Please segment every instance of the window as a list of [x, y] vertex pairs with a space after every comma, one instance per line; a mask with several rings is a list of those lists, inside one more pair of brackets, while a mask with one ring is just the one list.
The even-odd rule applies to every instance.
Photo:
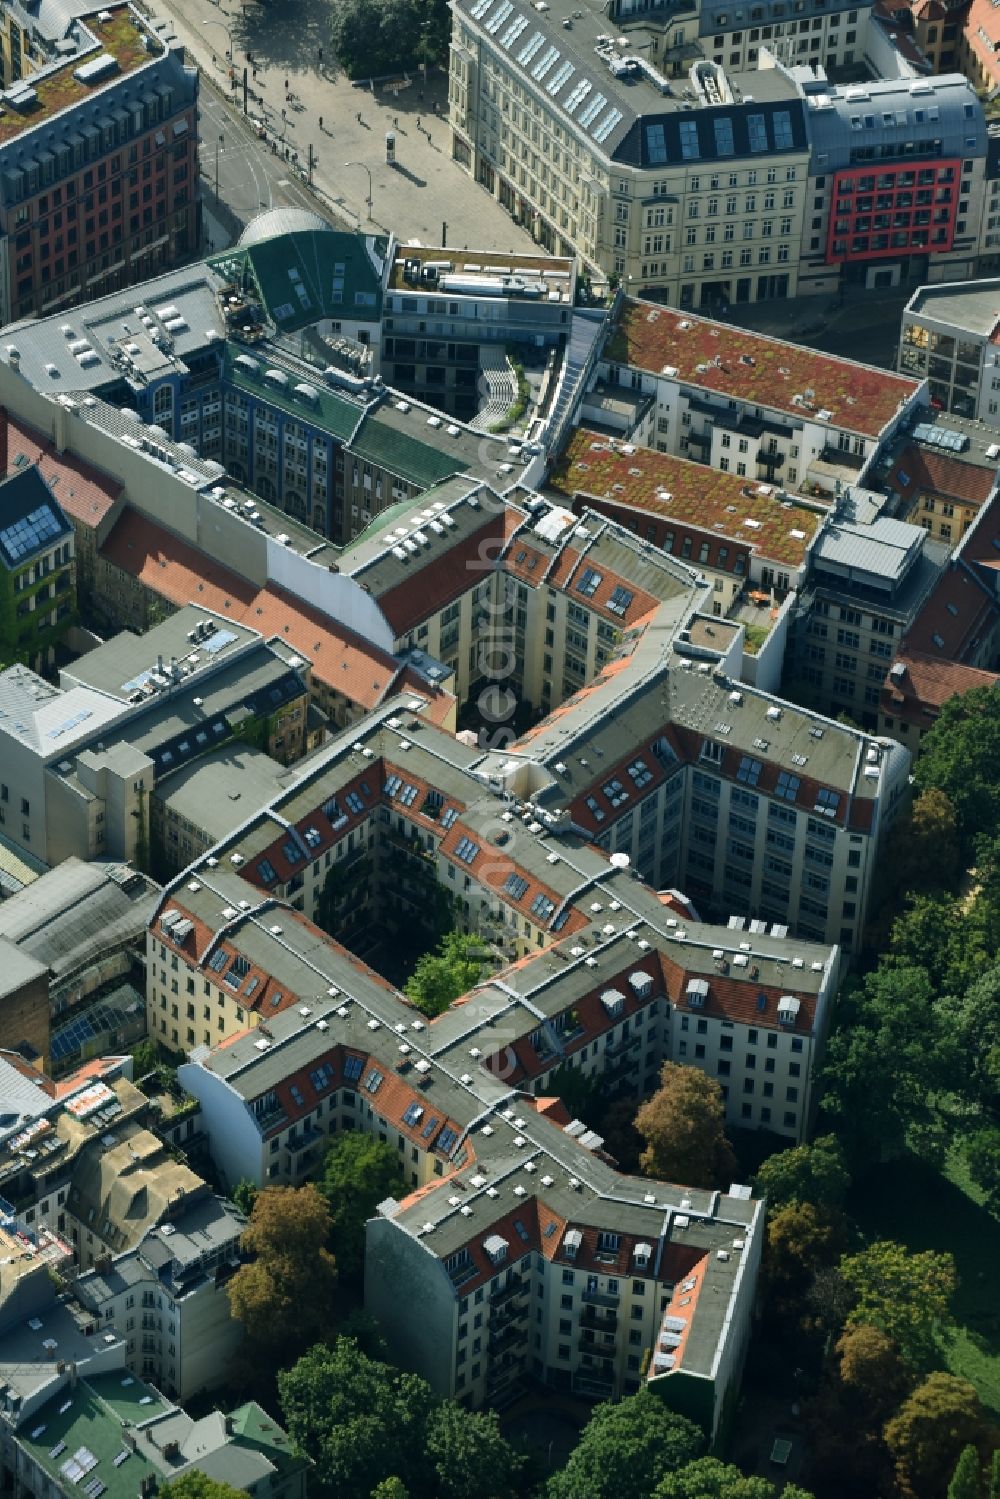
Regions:
[[[768, 146], [765, 117], [761, 114], [748, 114], [747, 121], [750, 151], [755, 152], [767, 151]], [[786, 116], [788, 122], [790, 135], [790, 118]]]
[[577, 591], [586, 597], [593, 597], [602, 580], [602, 574], [587, 566], [583, 571], [576, 585]]
[[756, 786], [763, 767], [762, 762], [751, 757], [745, 756], [741, 759], [737, 774], [739, 781], [752, 786]]

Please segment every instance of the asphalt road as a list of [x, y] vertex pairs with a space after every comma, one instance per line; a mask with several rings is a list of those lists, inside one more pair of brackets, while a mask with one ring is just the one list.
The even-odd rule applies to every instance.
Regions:
[[[308, 192], [295, 166], [284, 158], [282, 145], [280, 155], [273, 154], [270, 139], [261, 140], [248, 122], [228, 106], [212, 88], [202, 85], [200, 104], [200, 160], [205, 211], [206, 240], [214, 251], [228, 246], [247, 222], [262, 211], [281, 206], [317, 207], [316, 199]], [[325, 207], [326, 217], [336, 217], [329, 207]], [[216, 206], [221, 198], [222, 211]]]

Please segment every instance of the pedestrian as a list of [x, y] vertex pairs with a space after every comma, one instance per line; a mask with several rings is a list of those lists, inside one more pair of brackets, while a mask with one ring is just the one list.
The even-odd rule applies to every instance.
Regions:
[[323, 48], [321, 44], [318, 48], [318, 61], [321, 66], [323, 62]]
[[289, 89], [289, 79], [286, 77], [284, 81], [284, 86], [286, 94]]
[[419, 131], [421, 127], [421, 118], [418, 116], [416, 119], [416, 127]]
[[321, 114], [318, 118], [318, 123], [320, 131], [323, 131], [323, 117]]
[[357, 111], [357, 121], [360, 125], [362, 122], [362, 115], [361, 111]]
[[393, 117], [394, 121], [394, 127], [398, 129], [398, 115], [397, 115]]

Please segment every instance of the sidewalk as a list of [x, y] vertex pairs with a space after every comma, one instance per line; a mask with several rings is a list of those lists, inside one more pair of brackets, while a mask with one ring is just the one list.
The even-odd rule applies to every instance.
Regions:
[[[324, 28], [325, 8], [308, 0], [296, 0], [296, 5], [215, 3], [211, 0], [155, 0], [154, 12], [170, 20], [190, 59], [225, 89], [227, 30], [232, 38], [237, 87], [233, 95], [234, 108], [242, 114], [242, 81], [248, 53], [253, 57], [248, 86], [263, 102], [249, 101], [249, 113], [264, 120], [270, 137], [281, 139], [298, 155], [297, 167], [306, 169], [310, 144], [315, 152], [313, 181], [322, 196], [363, 227], [434, 245], [445, 242], [454, 249], [496, 248], [510, 253], [535, 247], [531, 237], [450, 159], [450, 132], [447, 121], [447, 75], [430, 72], [425, 83], [418, 70], [394, 94], [386, 88], [356, 87], [337, 69]], [[385, 163], [386, 131], [396, 135], [396, 165]], [[286, 98], [286, 78], [294, 99]], [[373, 216], [368, 220], [369, 189]]]

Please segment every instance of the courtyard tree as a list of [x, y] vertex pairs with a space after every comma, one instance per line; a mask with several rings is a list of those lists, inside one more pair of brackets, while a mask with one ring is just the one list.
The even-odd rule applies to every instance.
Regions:
[[280, 1357], [282, 1361], [312, 1340], [330, 1333], [335, 1315], [337, 1277], [335, 1260], [327, 1247], [331, 1224], [327, 1202], [313, 1183], [301, 1187], [268, 1187], [257, 1195], [241, 1245], [251, 1257], [228, 1282], [227, 1290], [233, 1316], [244, 1324], [249, 1344], [267, 1357]]
[[834, 1136], [826, 1135], [816, 1139], [812, 1144], [804, 1144], [777, 1152], [763, 1162], [756, 1175], [756, 1188], [759, 1195], [767, 1197], [769, 1214], [793, 1202], [808, 1203], [827, 1212], [838, 1210], [842, 1207], [850, 1182], [841, 1147]]
[[947, 1499], [982, 1499], [981, 1472], [981, 1463], [980, 1456], [975, 1446], [971, 1444], [962, 1449], [947, 1491]]
[[918, 794], [934, 789], [944, 792], [955, 811], [959, 835], [968, 850], [975, 834], [992, 834], [1000, 828], [1000, 686], [994, 685], [954, 696], [944, 703], [936, 721], [922, 741], [920, 754], [914, 765], [914, 783]]
[[597, 1405], [565, 1467], [548, 1481], [547, 1499], [648, 1499], [661, 1479], [702, 1455], [705, 1439], [696, 1424], [672, 1412], [652, 1390], [645, 1388], [619, 1402]]
[[735, 1179], [738, 1168], [735, 1156], [724, 1130], [724, 1105], [719, 1084], [699, 1069], [666, 1061], [661, 1071], [659, 1089], [638, 1111], [635, 1121], [636, 1129], [646, 1142], [641, 1158], [642, 1169], [647, 1175], [660, 1179], [705, 1188], [725, 1185]]
[[429, 1018], [435, 1017], [478, 982], [485, 968], [485, 954], [481, 941], [473, 935], [452, 931], [441, 939], [436, 952], [424, 954], [418, 961], [412, 975], [405, 985], [405, 992], [416, 1007]]
[[340, 1336], [332, 1346], [319, 1344], [278, 1376], [278, 1389], [285, 1422], [297, 1447], [316, 1464], [309, 1488], [327, 1499], [337, 1499], [346, 1494], [368, 1495], [377, 1485], [402, 1474], [409, 1490], [425, 1491], [424, 1438], [428, 1420], [437, 1402], [428, 1384], [422, 1379], [364, 1355], [353, 1340]]
[[524, 1463], [500, 1432], [498, 1415], [494, 1411], [472, 1412], [452, 1400], [442, 1402], [429, 1418], [425, 1435], [425, 1455], [431, 1478], [432, 1491], [437, 1499], [506, 1499], [519, 1491], [518, 1479]]
[[341, 1276], [359, 1278], [363, 1268], [366, 1221], [373, 1216], [378, 1203], [401, 1194], [404, 1188], [398, 1151], [374, 1136], [358, 1131], [351, 1131], [334, 1136], [327, 1150], [319, 1183], [320, 1190], [328, 1205], [331, 1227], [330, 1241]]

